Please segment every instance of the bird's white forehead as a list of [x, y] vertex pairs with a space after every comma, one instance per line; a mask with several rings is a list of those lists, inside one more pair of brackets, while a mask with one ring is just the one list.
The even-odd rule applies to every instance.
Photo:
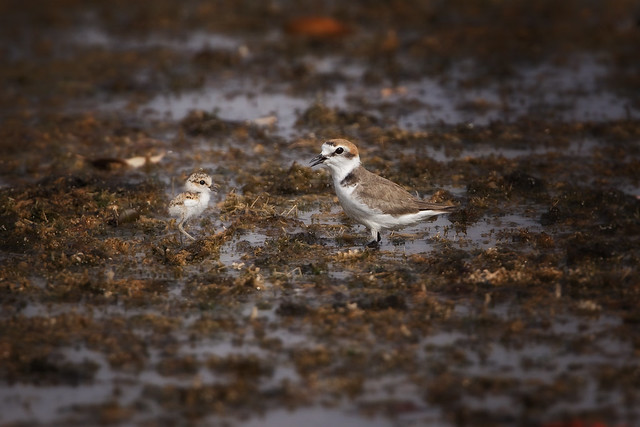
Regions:
[[323, 143], [322, 148], [322, 153], [323, 155], [327, 155], [333, 153], [337, 147], [331, 144], [327, 143]]

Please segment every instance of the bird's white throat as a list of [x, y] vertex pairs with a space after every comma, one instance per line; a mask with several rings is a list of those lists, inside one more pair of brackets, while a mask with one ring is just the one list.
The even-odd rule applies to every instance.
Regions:
[[336, 186], [358, 167], [360, 166], [360, 161], [359, 157], [355, 157], [351, 159], [340, 158], [336, 161], [330, 161], [334, 159], [329, 159], [329, 161], [325, 162], [325, 166], [329, 169], [332, 175], [334, 182]]

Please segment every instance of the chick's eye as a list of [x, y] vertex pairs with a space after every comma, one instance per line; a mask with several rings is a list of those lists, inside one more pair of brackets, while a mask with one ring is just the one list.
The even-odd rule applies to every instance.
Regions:
[[200, 180], [199, 184], [200, 182], [200, 185], [205, 185], [205, 181], [204, 180]]
[[336, 154], [342, 154], [344, 151], [343, 147], [338, 147], [335, 151]]

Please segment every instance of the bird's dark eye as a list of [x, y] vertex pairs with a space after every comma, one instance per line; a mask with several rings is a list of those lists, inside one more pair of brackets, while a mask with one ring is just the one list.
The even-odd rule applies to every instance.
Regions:
[[205, 185], [205, 181], [204, 180], [200, 180], [199, 184], [200, 182], [200, 185]]
[[335, 150], [335, 154], [342, 154], [344, 151], [343, 147], [339, 147]]

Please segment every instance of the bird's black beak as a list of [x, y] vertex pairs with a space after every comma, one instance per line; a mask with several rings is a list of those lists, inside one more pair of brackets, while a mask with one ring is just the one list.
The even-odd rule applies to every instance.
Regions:
[[320, 154], [312, 159], [310, 162], [311, 167], [324, 163], [324, 161], [328, 158], [322, 154]]

